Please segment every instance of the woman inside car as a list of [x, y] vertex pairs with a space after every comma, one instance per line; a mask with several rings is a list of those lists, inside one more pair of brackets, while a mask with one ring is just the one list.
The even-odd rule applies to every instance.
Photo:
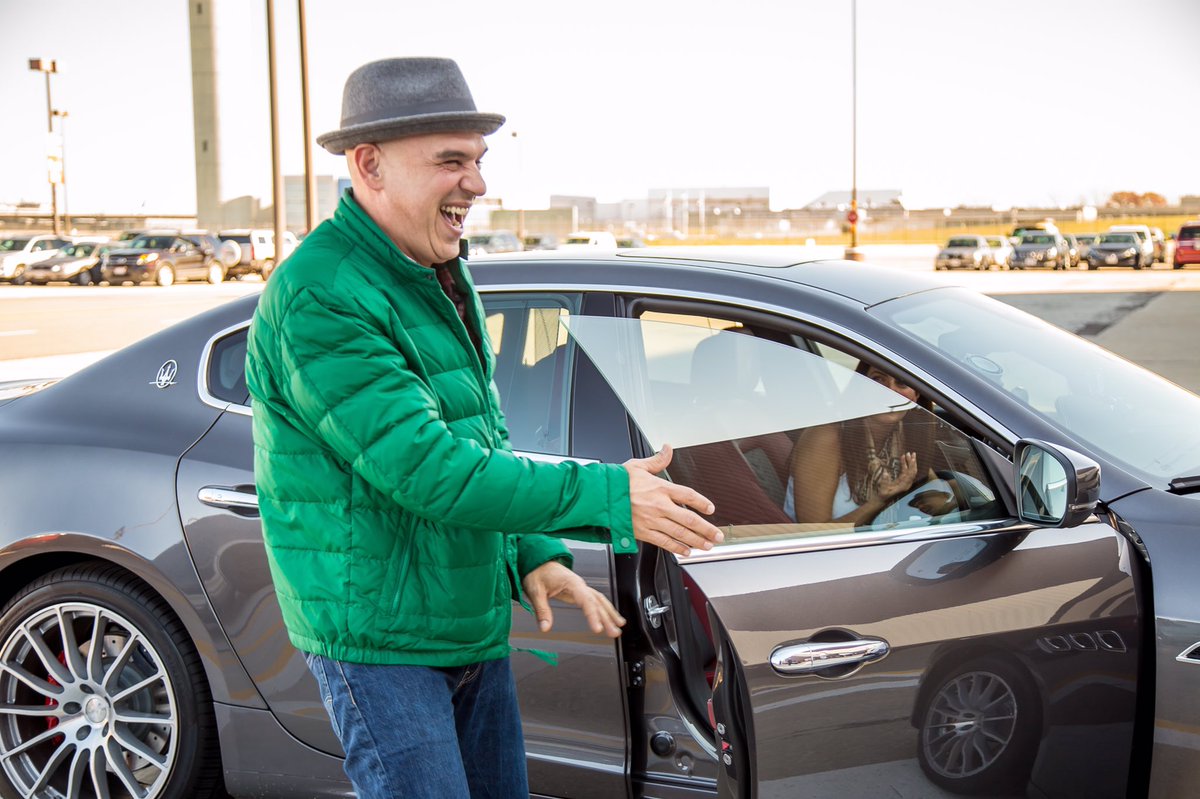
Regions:
[[875, 367], [861, 362], [856, 371], [897, 393], [906, 401], [889, 411], [809, 428], [801, 433], [792, 452], [789, 478], [783, 510], [798, 523], [832, 522], [857, 526], [870, 525], [884, 508], [919, 485], [936, 478], [933, 471], [935, 452], [934, 437], [937, 424], [917, 390]]

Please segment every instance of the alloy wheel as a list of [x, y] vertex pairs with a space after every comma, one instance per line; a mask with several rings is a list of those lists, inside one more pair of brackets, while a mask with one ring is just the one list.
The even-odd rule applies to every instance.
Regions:
[[21, 796], [60, 799], [89, 799], [93, 797], [152, 799], [162, 794], [175, 763], [180, 735], [176, 690], [161, 656], [143, 631], [115, 611], [90, 602], [68, 601], [48, 605], [32, 613], [13, 628], [0, 647], [0, 764], [6, 777]]

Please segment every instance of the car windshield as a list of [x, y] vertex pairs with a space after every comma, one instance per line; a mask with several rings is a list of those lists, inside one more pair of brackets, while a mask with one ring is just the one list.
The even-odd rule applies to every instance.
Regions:
[[586, 237], [576, 237], [568, 237], [565, 241], [566, 244], [582, 245], [586, 245], [590, 243], [590, 238]]
[[1193, 422], [1200, 417], [1200, 397], [1101, 348], [1034, 317], [960, 288], [912, 295], [882, 304], [871, 309], [897, 328], [990, 381], [1055, 426], [1154, 484], [1179, 476], [1200, 473], [1200, 426]]
[[84, 244], [77, 244], [68, 246], [62, 249], [61, 253], [67, 256], [84, 257], [92, 254], [96, 247], [95, 244], [86, 243]]
[[967, 248], [979, 246], [976, 240], [968, 238], [955, 238], [950, 240], [947, 246], [950, 247]]
[[1200, 239], [1200, 227], [1182, 227], [1179, 232], [1177, 238], [1180, 241]]
[[989, 237], [987, 240], [988, 245], [992, 247], [1002, 247], [1006, 246], [1006, 242], [1002, 238], [996, 237]]
[[0, 241], [0, 252], [7, 251], [15, 251], [24, 249], [31, 239], [22, 239], [10, 238]]
[[1131, 234], [1106, 234], [1100, 237], [1099, 243], [1104, 244], [1110, 243], [1113, 244], [1131, 244], [1135, 243], [1135, 237]]
[[1021, 243], [1027, 245], [1032, 245], [1043, 246], [1050, 245], [1054, 243], [1053, 237], [1046, 235], [1026, 235], [1021, 238]]
[[151, 236], [153, 237], [141, 237], [134, 239], [129, 246], [135, 249], [168, 249], [174, 244], [174, 237]]
[[1082, 234], [1076, 236], [1076, 240], [1081, 243], [1088, 244], [1095, 242], [1098, 238], [1098, 236], [1091, 234]]

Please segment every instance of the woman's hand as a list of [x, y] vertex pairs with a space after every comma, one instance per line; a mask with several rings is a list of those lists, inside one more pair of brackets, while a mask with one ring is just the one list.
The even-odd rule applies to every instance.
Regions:
[[917, 459], [915, 452], [907, 452], [900, 456], [900, 472], [894, 479], [886, 470], [881, 473], [875, 484], [877, 496], [883, 501], [887, 502], [907, 492], [912, 486], [918, 473]]

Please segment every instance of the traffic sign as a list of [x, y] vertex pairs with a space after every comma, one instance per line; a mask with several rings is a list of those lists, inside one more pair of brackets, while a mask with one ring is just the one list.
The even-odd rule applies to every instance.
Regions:
[[850, 210], [847, 215], [847, 221], [851, 224], [855, 224], [858, 220], [858, 213], [854, 210]]

